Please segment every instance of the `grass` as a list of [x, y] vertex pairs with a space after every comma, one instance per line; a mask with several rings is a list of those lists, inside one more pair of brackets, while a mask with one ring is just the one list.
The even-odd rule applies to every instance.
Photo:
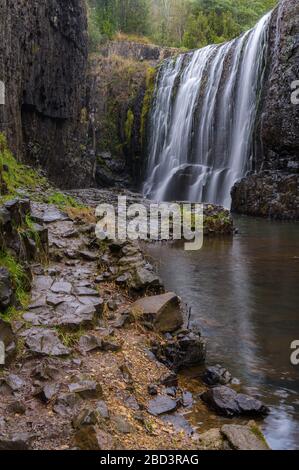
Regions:
[[3, 133], [0, 133], [0, 202], [11, 198], [17, 195], [19, 189], [34, 189], [46, 183], [46, 179], [39, 175], [36, 171], [25, 165], [18, 163], [9, 149], [8, 149], [6, 137]]
[[130, 34], [126, 34], [121, 32], [117, 32], [114, 36], [113, 39], [116, 41], [123, 42], [127, 41], [128, 42], [133, 42], [139, 44], [143, 44], [148, 45], [152, 44], [152, 41], [147, 37], [142, 35]]
[[71, 207], [76, 208], [82, 208], [82, 205], [81, 205], [72, 197], [68, 195], [64, 194], [60, 192], [55, 192], [49, 196], [47, 196], [45, 202], [56, 205], [58, 208], [63, 209]]
[[[13, 256], [6, 252], [0, 250], [0, 266], [5, 267], [10, 274], [15, 295], [16, 300], [19, 306], [25, 309], [28, 307], [30, 301], [30, 297], [28, 292], [29, 280], [24, 269], [21, 264], [17, 262]], [[10, 320], [18, 314], [18, 310], [14, 307], [9, 307], [2, 318]]]

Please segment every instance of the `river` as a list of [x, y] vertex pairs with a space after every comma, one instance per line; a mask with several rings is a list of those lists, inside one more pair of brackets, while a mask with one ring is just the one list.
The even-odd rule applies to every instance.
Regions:
[[207, 365], [221, 364], [228, 368], [232, 374], [241, 381], [242, 390], [262, 399], [271, 407], [271, 414], [262, 424], [262, 428], [272, 449], [299, 449], [299, 366], [291, 365], [290, 357], [291, 353], [290, 345], [292, 341], [299, 340], [299, 224], [272, 222], [266, 220], [244, 217], [236, 217], [235, 224], [240, 231], [233, 239], [227, 238], [205, 239], [203, 250], [196, 252], [185, 252], [181, 246], [160, 244], [149, 245], [147, 249], [150, 256], [156, 263], [168, 290], [174, 290], [192, 309], [191, 324], [195, 327], [199, 327], [208, 341]]

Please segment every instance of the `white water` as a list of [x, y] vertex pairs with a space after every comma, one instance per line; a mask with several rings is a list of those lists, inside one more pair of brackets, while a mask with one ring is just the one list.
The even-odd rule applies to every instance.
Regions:
[[235, 40], [218, 46], [214, 45], [165, 61], [160, 70], [157, 78], [155, 96], [151, 111], [149, 127], [149, 150], [146, 179], [144, 186], [144, 194], [154, 200], [188, 200], [194, 202], [207, 202], [221, 204], [229, 208], [231, 204], [230, 191], [235, 182], [245, 176], [251, 168], [254, 143], [254, 129], [257, 112], [259, 92], [262, 86], [264, 60], [267, 46], [268, 28], [271, 13], [262, 18], [255, 28]]

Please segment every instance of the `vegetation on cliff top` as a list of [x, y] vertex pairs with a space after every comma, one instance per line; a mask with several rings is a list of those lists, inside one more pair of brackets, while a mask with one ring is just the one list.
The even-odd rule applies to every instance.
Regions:
[[90, 44], [92, 49], [96, 49], [98, 44], [108, 39], [124, 37], [118, 33], [133, 35], [135, 42], [140, 36], [142, 42], [147, 42], [144, 37], [148, 37], [150, 41], [165, 46], [193, 48], [199, 48], [211, 43], [220, 43], [233, 38], [254, 25], [260, 17], [276, 5], [279, 0], [219, 0], [88, 0]]

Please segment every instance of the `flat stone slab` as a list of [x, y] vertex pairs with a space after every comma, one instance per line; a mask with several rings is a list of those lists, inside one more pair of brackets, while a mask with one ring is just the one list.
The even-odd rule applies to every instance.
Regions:
[[64, 221], [69, 219], [69, 217], [55, 206], [46, 204], [31, 202], [31, 215], [34, 220], [39, 223], [53, 223], [59, 221]]
[[60, 281], [56, 282], [55, 281], [51, 287], [51, 291], [57, 294], [71, 294], [72, 290], [72, 284], [68, 282]]
[[148, 412], [153, 415], [157, 416], [173, 412], [177, 410], [178, 406], [178, 405], [177, 401], [167, 396], [158, 396], [149, 402], [148, 407]]
[[179, 329], [183, 324], [183, 317], [178, 296], [174, 293], [166, 293], [166, 294], [155, 296], [145, 297], [135, 302], [131, 307], [131, 311], [133, 315], [138, 317], [147, 322], [153, 323], [156, 330], [162, 333], [173, 332]]
[[27, 347], [31, 352], [42, 355], [55, 356], [65, 356], [70, 354], [70, 350], [63, 345], [59, 338], [57, 333], [52, 330], [40, 328], [32, 328], [27, 330], [21, 335], [25, 337], [25, 343]]
[[259, 430], [257, 426], [252, 427], [248, 426], [234, 425], [224, 425], [221, 429], [222, 434], [229, 442], [229, 443], [234, 450], [270, 450], [268, 445], [263, 435]]

